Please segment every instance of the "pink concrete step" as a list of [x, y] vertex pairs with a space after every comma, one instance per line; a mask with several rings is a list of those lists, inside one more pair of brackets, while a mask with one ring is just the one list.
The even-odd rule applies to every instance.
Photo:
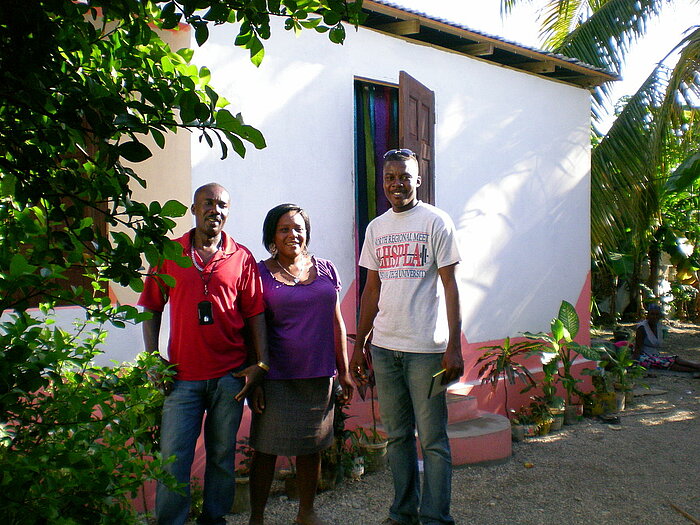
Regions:
[[[455, 466], [470, 464], [498, 463], [506, 461], [512, 454], [512, 442], [510, 422], [506, 417], [479, 410], [478, 416], [468, 420], [453, 422], [448, 424], [448, 433], [452, 456], [452, 461]], [[383, 427], [379, 423], [376, 428], [383, 433]], [[420, 443], [418, 452], [420, 457]]]
[[[468, 394], [470, 386], [457, 384], [449, 388], [447, 393], [448, 415], [448, 432], [452, 451], [453, 465], [460, 465], [499, 462], [507, 460], [512, 454], [512, 443], [510, 423], [506, 417], [481, 410], [479, 410], [476, 397]], [[348, 412], [352, 417], [345, 422], [349, 429], [358, 426], [370, 427], [371, 423], [371, 403], [369, 398], [362, 402], [356, 394]], [[378, 425], [378, 430], [382, 430], [379, 414], [379, 405], [375, 398], [375, 407]]]
[[[476, 397], [468, 394], [466, 388], [451, 389], [447, 391], [446, 399], [448, 407], [448, 423], [470, 420], [479, 417], [479, 411]], [[368, 426], [371, 422], [371, 401], [368, 396], [364, 401], [360, 399], [356, 394], [347, 412], [352, 418], [348, 421], [353, 426]], [[378, 401], [374, 399], [375, 404], [376, 418], [378, 423], [381, 421]]]
[[468, 395], [466, 390], [462, 389], [458, 390], [449, 389], [446, 396], [448, 411], [448, 424], [475, 419], [479, 416], [479, 411], [476, 396]]
[[452, 454], [453, 465], [477, 464], [482, 463], [497, 463], [507, 460], [512, 454], [512, 441], [510, 423], [506, 417], [488, 412], [480, 411], [478, 417], [469, 420], [448, 424], [448, 432]]

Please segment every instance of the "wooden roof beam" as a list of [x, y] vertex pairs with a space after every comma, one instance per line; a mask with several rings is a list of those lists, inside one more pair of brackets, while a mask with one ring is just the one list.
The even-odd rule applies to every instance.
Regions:
[[494, 54], [495, 47], [493, 43], [475, 43], [477, 44], [472, 44], [456, 46], [455, 50], [465, 53], [472, 56], [488, 56]]
[[384, 24], [380, 24], [372, 27], [374, 29], [385, 32], [401, 36], [414, 35], [420, 33], [421, 24], [419, 19], [411, 19], [402, 21]]
[[554, 73], [556, 69], [556, 66], [553, 62], [544, 60], [546, 61], [527, 62], [523, 62], [514, 64], [510, 64], [510, 66], [519, 69], [533, 73], [538, 74]]

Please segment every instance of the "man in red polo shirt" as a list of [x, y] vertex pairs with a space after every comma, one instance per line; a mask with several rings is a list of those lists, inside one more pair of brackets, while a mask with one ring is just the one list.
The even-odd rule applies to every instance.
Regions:
[[[168, 259], [146, 278], [139, 305], [154, 315], [143, 323], [143, 336], [147, 351], [157, 353], [162, 314], [166, 303], [170, 303], [170, 338], [168, 346], [168, 362], [172, 364], [176, 373], [172, 387], [164, 403], [161, 430], [161, 453], [164, 458], [176, 457], [166, 468], [184, 488], [178, 493], [159, 483], [156, 500], [156, 515], [158, 524], [183, 525], [187, 518], [190, 504], [189, 487], [191, 467], [204, 413], [207, 414], [204, 430], [206, 461], [203, 508], [199, 524], [225, 524], [225, 516], [230, 510], [235, 490], [234, 473], [236, 435], [240, 424], [245, 396], [252, 386], [260, 380], [268, 368], [262, 288], [254, 256], [243, 246], [238, 244], [222, 230], [229, 212], [230, 198], [225, 188], [214, 182], [196, 189], [191, 210], [195, 218], [195, 228], [177, 240], [182, 246], [184, 255], [191, 258], [192, 266], [184, 269]], [[249, 335], [251, 345], [257, 356], [257, 364], [246, 367], [247, 351], [243, 334], [245, 329]], [[175, 287], [168, 287], [158, 274], [166, 274], [175, 279]]]

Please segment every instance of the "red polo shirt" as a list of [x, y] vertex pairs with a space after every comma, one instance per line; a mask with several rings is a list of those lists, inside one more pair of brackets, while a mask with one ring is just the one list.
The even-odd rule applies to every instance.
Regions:
[[[168, 346], [169, 361], [176, 366], [178, 380], [203, 380], [221, 377], [231, 370], [243, 364], [247, 358], [243, 334], [246, 319], [264, 312], [262, 286], [255, 259], [246, 247], [238, 244], [229, 236], [222, 232], [222, 247], [206, 265], [201, 273], [193, 266], [182, 268], [172, 261], [166, 260], [161, 267], [146, 277], [143, 291], [137, 303], [141, 306], [161, 313], [166, 303], [170, 302], [170, 338]], [[198, 304], [203, 301], [208, 301], [212, 303], [213, 324], [199, 325]], [[183, 247], [183, 254], [189, 257], [193, 230], [177, 240]], [[176, 286], [172, 288], [165, 285], [156, 273], [165, 273], [175, 278]], [[208, 295], [204, 293], [204, 281], [207, 281]]]

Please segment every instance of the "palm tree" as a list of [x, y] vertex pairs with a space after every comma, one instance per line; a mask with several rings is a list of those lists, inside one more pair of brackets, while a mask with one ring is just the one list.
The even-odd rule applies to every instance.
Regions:
[[[662, 239], [664, 202], [679, 192], [688, 190], [700, 180], [700, 165], [698, 125], [700, 94], [700, 25], [688, 28], [681, 40], [668, 54], [679, 52], [678, 62], [672, 69], [660, 62], [636, 93], [622, 101], [612, 127], [605, 134], [599, 131], [604, 107], [610, 103], [610, 85], [603, 85], [594, 92], [593, 112], [592, 191], [591, 226], [593, 255], [597, 262], [607, 265], [609, 255], [631, 249], [636, 274], [643, 259], [651, 254], [652, 278]], [[677, 2], [672, 0], [548, 0], [541, 12], [541, 35], [545, 49], [578, 59], [593, 66], [619, 72], [623, 70], [625, 57], [636, 41], [644, 36], [648, 24]], [[501, 0], [502, 13], [507, 14], [516, 5], [531, 0]], [[684, 0], [695, 3], [699, 0]]]

